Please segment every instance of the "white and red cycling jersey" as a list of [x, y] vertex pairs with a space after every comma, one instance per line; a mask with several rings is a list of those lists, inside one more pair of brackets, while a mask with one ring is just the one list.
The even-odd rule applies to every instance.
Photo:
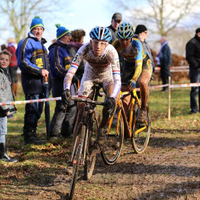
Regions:
[[87, 61], [85, 66], [84, 73], [82, 78], [78, 95], [82, 97], [89, 97], [90, 95], [93, 91], [93, 87], [94, 83], [98, 82], [103, 84], [104, 93], [106, 90], [109, 86], [114, 84], [114, 87], [112, 93], [110, 97], [118, 98], [117, 97], [121, 88], [121, 83], [120, 70], [118, 53], [112, 45], [108, 44], [105, 48], [103, 52], [100, 56], [95, 55], [90, 44], [91, 43], [86, 43], [78, 50], [64, 79], [64, 90], [69, 89], [72, 81], [72, 79], [76, 72], [82, 60], [86, 60]]

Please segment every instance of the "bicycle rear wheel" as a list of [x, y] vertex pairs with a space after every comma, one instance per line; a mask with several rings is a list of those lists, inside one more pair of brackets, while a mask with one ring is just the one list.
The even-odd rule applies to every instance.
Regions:
[[120, 156], [123, 144], [124, 138], [124, 124], [123, 117], [121, 111], [121, 110], [118, 106], [114, 115], [113, 120], [111, 117], [112, 123], [110, 129], [108, 126], [107, 132], [105, 138], [105, 142], [103, 147], [101, 153], [102, 158], [105, 164], [110, 165], [112, 165], [116, 163]]
[[93, 122], [91, 122], [89, 129], [88, 128], [89, 134], [85, 134], [88, 135], [87, 143], [86, 158], [84, 169], [84, 177], [87, 181], [88, 180], [92, 177], [95, 166], [96, 160], [96, 155], [95, 151], [97, 151], [97, 149], [95, 148], [97, 137], [98, 126], [98, 122], [95, 118]]
[[131, 137], [132, 145], [132, 146], [134, 150], [137, 154], [139, 154], [143, 153], [146, 149], [148, 145], [150, 137], [151, 122], [150, 117], [149, 111], [149, 107], [147, 105], [147, 121], [141, 124], [136, 122], [138, 115], [139, 111], [139, 107], [137, 103], [135, 104], [134, 113], [133, 130], [132, 139]]
[[[77, 132], [76, 138], [79, 137], [79, 139], [78, 140], [74, 140], [78, 142], [78, 145], [75, 151], [74, 156], [72, 161], [73, 167], [72, 177], [70, 187], [70, 191], [68, 197], [69, 200], [72, 200], [74, 196], [75, 188], [76, 183], [78, 178], [79, 170], [81, 159], [82, 154], [84, 146], [85, 131], [86, 129], [85, 125], [81, 122], [78, 127]], [[75, 143], [74, 145], [76, 145]]]

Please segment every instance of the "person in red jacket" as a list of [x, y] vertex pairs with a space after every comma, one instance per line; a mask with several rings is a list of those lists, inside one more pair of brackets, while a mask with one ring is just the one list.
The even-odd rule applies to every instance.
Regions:
[[8, 38], [7, 43], [8, 43], [7, 50], [11, 53], [12, 57], [11, 55], [11, 60], [8, 70], [9, 68], [9, 72], [11, 79], [11, 81], [12, 91], [15, 96], [17, 95], [17, 91], [18, 79], [17, 70], [18, 68], [17, 63], [17, 59], [15, 54], [16, 50], [15, 45], [16, 45], [15, 40], [14, 38]]

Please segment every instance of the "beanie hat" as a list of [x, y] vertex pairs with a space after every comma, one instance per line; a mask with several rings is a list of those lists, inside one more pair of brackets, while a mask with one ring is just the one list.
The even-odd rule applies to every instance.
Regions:
[[197, 28], [196, 30], [196, 34], [200, 32], [200, 28]]
[[30, 30], [34, 29], [36, 27], [42, 27], [44, 30], [44, 25], [42, 20], [39, 16], [35, 16], [32, 21], [30, 26]]
[[140, 24], [136, 27], [135, 31], [135, 35], [136, 33], [137, 35], [147, 30], [146, 26], [145, 26], [141, 24]]
[[68, 34], [71, 34], [69, 30], [62, 26], [59, 25], [61, 24], [56, 24], [57, 30], [57, 39], [61, 39], [63, 37]]

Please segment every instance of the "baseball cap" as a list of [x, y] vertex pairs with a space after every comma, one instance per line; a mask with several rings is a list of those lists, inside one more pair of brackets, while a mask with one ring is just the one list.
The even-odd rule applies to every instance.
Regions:
[[112, 17], [112, 19], [114, 19], [116, 21], [122, 21], [122, 17], [121, 13], [117, 13], [119, 12], [115, 13], [114, 13]]

